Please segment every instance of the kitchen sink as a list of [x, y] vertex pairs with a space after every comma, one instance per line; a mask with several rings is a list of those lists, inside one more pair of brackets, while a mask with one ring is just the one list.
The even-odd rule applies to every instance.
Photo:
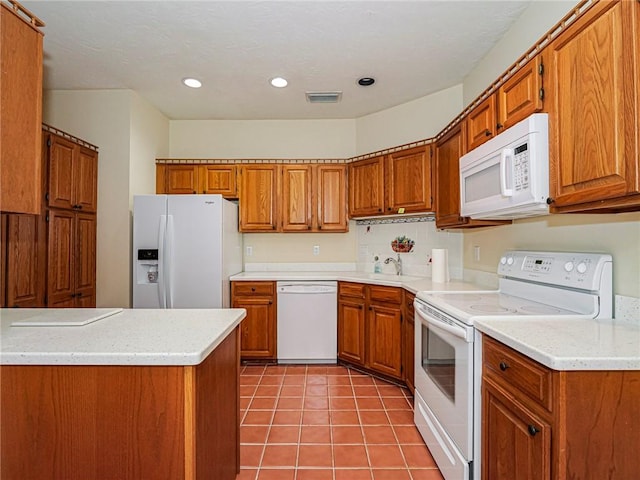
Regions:
[[367, 278], [375, 280], [385, 280], [390, 281], [403, 282], [414, 281], [423, 279], [423, 277], [404, 275], [387, 274], [377, 273], [367, 273]]

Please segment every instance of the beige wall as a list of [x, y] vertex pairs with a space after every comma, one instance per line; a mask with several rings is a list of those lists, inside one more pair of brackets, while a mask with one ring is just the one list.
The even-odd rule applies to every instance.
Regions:
[[358, 118], [356, 122], [356, 149], [358, 155], [433, 137], [457, 115], [462, 109], [462, 84], [452, 87], [401, 105], [379, 112]]
[[170, 124], [170, 157], [175, 158], [216, 158], [239, 159], [258, 158], [262, 159], [285, 158], [322, 158], [327, 159], [352, 157], [355, 153], [355, 120], [257, 120], [253, 121], [227, 120], [172, 120]]
[[155, 194], [155, 159], [168, 156], [169, 152], [169, 119], [138, 95], [132, 95], [131, 110], [130, 155], [130, 209], [132, 208], [133, 196], [137, 194]]
[[[355, 222], [351, 221], [349, 226], [351, 230], [347, 233], [297, 234], [293, 233], [257, 234], [244, 234], [245, 253], [247, 247], [252, 247], [253, 255], [249, 257], [245, 255], [244, 263], [315, 263], [319, 262], [334, 263], [356, 263], [356, 236]], [[316, 245], [320, 247], [320, 252], [318, 256], [313, 255], [313, 249]]]
[[[614, 293], [621, 295], [640, 297], [640, 212], [633, 213], [596, 215], [578, 214], [550, 215], [533, 219], [516, 220], [513, 225], [464, 231], [464, 263], [466, 268], [495, 272], [501, 253], [507, 249], [594, 252], [610, 253], [613, 257], [614, 273]], [[480, 246], [480, 262], [474, 261], [474, 246]]]
[[579, 2], [575, 0], [549, 0], [547, 1], [532, 1], [524, 12], [498, 43], [494, 47], [465, 78], [463, 84], [463, 102], [465, 107], [470, 103], [536, 42]]
[[89, 91], [45, 91], [43, 116], [44, 122], [70, 133], [99, 147], [98, 176], [97, 271], [97, 307], [130, 307], [130, 227], [130, 206], [132, 195], [136, 193], [153, 193], [155, 171], [149, 167], [154, 165], [155, 155], [166, 155], [168, 151], [168, 121], [139, 97], [135, 92], [128, 90], [93, 90]]

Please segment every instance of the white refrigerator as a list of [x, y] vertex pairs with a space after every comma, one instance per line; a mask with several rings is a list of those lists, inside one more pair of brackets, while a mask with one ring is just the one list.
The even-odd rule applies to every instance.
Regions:
[[230, 304], [230, 288], [229, 277], [242, 271], [242, 234], [238, 232], [238, 206], [219, 195], [134, 195], [133, 215], [133, 308], [228, 308]]

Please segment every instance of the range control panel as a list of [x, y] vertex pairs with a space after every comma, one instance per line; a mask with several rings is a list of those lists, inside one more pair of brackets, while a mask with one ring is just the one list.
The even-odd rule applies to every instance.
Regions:
[[498, 266], [498, 275], [507, 278], [526, 280], [547, 284], [594, 291], [599, 289], [605, 275], [612, 276], [612, 255], [595, 253], [549, 252], [521, 251], [506, 251], [500, 259]]

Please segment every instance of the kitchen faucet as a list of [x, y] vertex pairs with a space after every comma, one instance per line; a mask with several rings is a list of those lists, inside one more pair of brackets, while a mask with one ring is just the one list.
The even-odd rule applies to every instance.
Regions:
[[395, 267], [397, 276], [398, 275], [402, 275], [402, 261], [399, 254], [397, 256], [397, 260], [390, 257], [389, 257], [384, 261], [384, 265], [385, 264], [393, 263]]

